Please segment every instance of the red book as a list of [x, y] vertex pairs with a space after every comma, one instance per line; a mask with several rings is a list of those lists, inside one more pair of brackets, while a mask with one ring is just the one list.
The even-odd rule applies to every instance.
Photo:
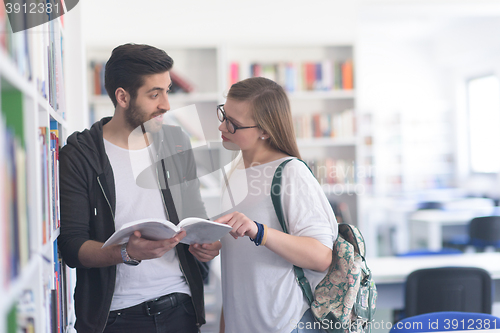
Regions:
[[101, 95], [101, 88], [100, 73], [102, 66], [102, 64], [96, 63], [94, 67], [94, 94], [97, 95]]
[[170, 77], [173, 83], [174, 83], [180, 87], [183, 90], [188, 93], [193, 91], [194, 89], [193, 85], [184, 78], [175, 72], [171, 70], [170, 73]]
[[314, 90], [314, 87], [316, 79], [316, 67], [314, 63], [306, 63], [305, 66], [305, 84], [306, 90]]
[[64, 27], [64, 0], [61, 0], [60, 2], [60, 6], [59, 10], [61, 23], [62, 27]]
[[230, 65], [230, 72], [229, 85], [231, 86], [235, 83], [239, 81], [239, 64], [236, 62], [232, 62]]
[[261, 77], [262, 75], [262, 66], [259, 64], [256, 63], [252, 65], [252, 76], [255, 77]]
[[321, 127], [320, 114], [315, 114], [312, 116], [313, 124], [313, 136], [316, 137], [321, 137], [322, 135], [321, 131]]

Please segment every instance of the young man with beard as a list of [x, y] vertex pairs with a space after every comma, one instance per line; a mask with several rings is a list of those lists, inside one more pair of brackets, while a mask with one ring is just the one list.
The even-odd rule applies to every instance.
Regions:
[[125, 44], [114, 49], [105, 69], [105, 87], [115, 107], [114, 116], [97, 121], [89, 130], [72, 133], [60, 153], [61, 230], [58, 245], [65, 262], [71, 267], [77, 267], [77, 279], [75, 291], [76, 328], [78, 332], [197, 332], [204, 322], [203, 283], [199, 265], [212, 259], [219, 254], [220, 242], [187, 246], [178, 242], [186, 235], [184, 231], [170, 239], [154, 241], [142, 238], [137, 230], [126, 244], [102, 248], [103, 242], [125, 223], [144, 218], [168, 219], [174, 222], [188, 216], [207, 217], [200, 195], [194, 160], [190, 150], [189, 138], [178, 128], [162, 124], [162, 115], [170, 109], [168, 94], [171, 83], [169, 71], [174, 61], [163, 51], [147, 45]]

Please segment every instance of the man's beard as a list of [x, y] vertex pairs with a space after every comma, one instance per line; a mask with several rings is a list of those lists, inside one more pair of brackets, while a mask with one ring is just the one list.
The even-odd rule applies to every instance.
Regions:
[[161, 124], [151, 118], [153, 118], [166, 112], [167, 111], [160, 111], [153, 113], [149, 119], [145, 111], [140, 107], [135, 104], [135, 99], [132, 99], [129, 106], [124, 112], [125, 120], [132, 130], [139, 128], [142, 124], [147, 132], [154, 133], [158, 132], [161, 128]]

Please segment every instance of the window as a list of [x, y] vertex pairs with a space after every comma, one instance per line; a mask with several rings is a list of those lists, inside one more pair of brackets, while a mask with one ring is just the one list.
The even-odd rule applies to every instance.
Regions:
[[500, 142], [500, 83], [498, 77], [492, 75], [482, 77], [469, 80], [467, 84], [469, 123], [469, 147], [471, 172], [476, 173], [495, 173], [500, 171], [500, 152], [498, 154]]

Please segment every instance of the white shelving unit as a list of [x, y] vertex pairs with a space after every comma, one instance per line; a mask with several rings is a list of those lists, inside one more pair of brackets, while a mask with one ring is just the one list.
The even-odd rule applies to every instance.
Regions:
[[[0, 332], [17, 332], [22, 331], [51, 332], [54, 327], [57, 332], [71, 332], [75, 318], [71, 293], [75, 282], [75, 273], [60, 262], [56, 247], [59, 230], [57, 222], [59, 216], [57, 177], [58, 161], [50, 162], [51, 154], [56, 155], [57, 147], [50, 148], [50, 128], [58, 130], [59, 147], [63, 145], [67, 136], [72, 129], [70, 125], [73, 120], [66, 110], [77, 112], [81, 109], [71, 100], [67, 99], [66, 85], [76, 90], [83, 86], [84, 77], [71, 77], [75, 84], [65, 85], [66, 76], [63, 56], [81, 51], [71, 40], [81, 27], [77, 24], [57, 18], [47, 23], [15, 34], [11, 32], [8, 20], [0, 21], [0, 136], [0, 181], [2, 188], [0, 199], [0, 214], [2, 222], [0, 229], [0, 291], [3, 296], [0, 300]], [[75, 68], [82, 64], [69, 60]], [[77, 18], [80, 10], [76, 9], [72, 17]], [[42, 127], [47, 133], [42, 137]], [[5, 14], [0, 13], [0, 17], [6, 18]], [[69, 53], [66, 48], [74, 48]]]
[[[296, 129], [297, 139], [302, 158], [309, 163], [331, 201], [347, 203], [352, 223], [357, 223], [358, 205], [356, 169], [359, 140], [355, 128], [356, 117], [355, 112], [356, 97], [355, 84], [343, 89], [342, 79], [347, 84], [348, 76], [344, 77], [339, 64], [354, 59], [354, 49], [352, 45], [237, 45], [225, 47], [227, 72], [220, 73], [226, 78], [226, 88], [237, 78], [233, 73], [233, 66], [238, 68], [237, 80], [240, 80], [254, 75], [255, 65], [260, 66], [261, 75], [275, 80], [284, 86], [289, 96]], [[337, 119], [331, 119], [339, 116], [347, 110], [352, 110], [350, 120], [344, 124], [344, 128], [351, 126], [349, 131], [340, 132], [333, 136], [332, 132], [338, 131]], [[304, 127], [314, 127], [314, 117], [324, 117], [328, 117], [327, 133], [314, 133], [314, 129]], [[334, 177], [325, 177], [322, 167], [329, 174], [335, 173]], [[351, 66], [350, 81], [352, 82], [354, 74]], [[311, 80], [310, 71], [315, 71]], [[313, 66], [314, 70], [310, 70], [307, 66]], [[343, 173], [347, 177], [341, 177]]]
[[[313, 114], [327, 114], [332, 117], [338, 116], [346, 110], [351, 110], [351, 126], [355, 127], [356, 118], [355, 111], [356, 93], [354, 89], [342, 89], [340, 63], [351, 60], [351, 83], [353, 79], [352, 62], [355, 53], [352, 45], [260, 45], [254, 46], [228, 45], [208, 47], [181, 47], [165, 45], [158, 45], [174, 58], [174, 69], [196, 87], [192, 93], [175, 93], [170, 95], [171, 110], [193, 104], [199, 112], [207, 141], [221, 141], [217, 128], [219, 124], [215, 115], [215, 106], [219, 103], [223, 102], [231, 81], [234, 77], [231, 66], [236, 63], [238, 67], [238, 80], [252, 76], [250, 65], [254, 64], [279, 66], [283, 69], [286, 63], [295, 71], [295, 86], [293, 91], [288, 91], [294, 117], [309, 117]], [[354, 127], [349, 135], [320, 137], [298, 137], [298, 142], [303, 158], [314, 163], [328, 159], [341, 160], [343, 166], [350, 169], [339, 172], [353, 175], [348, 179], [334, 182], [330, 179], [324, 187], [331, 200], [347, 202], [353, 223], [357, 223], [358, 209], [356, 194], [359, 190], [356, 174], [359, 140]], [[306, 89], [306, 78], [305, 73], [306, 63], [320, 66], [331, 66], [330, 89], [324, 88]], [[113, 107], [107, 95], [91, 96], [91, 106], [95, 114], [94, 121], [106, 115], [112, 115]], [[91, 64], [95, 61], [103, 62], [109, 57], [112, 47], [108, 50], [88, 50], [89, 60], [89, 91], [94, 91]], [[202, 190], [204, 198], [218, 198], [215, 190]], [[323, 67], [323, 74], [328, 73]]]

